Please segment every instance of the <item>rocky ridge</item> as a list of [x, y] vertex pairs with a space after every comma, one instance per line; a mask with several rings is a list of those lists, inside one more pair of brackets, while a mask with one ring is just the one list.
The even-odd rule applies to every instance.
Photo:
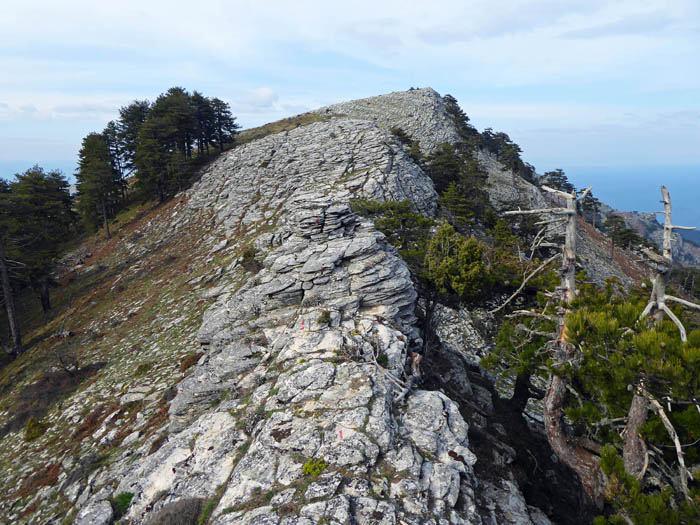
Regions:
[[[111, 366], [71, 402], [71, 421], [99, 395], [119, 395], [118, 404], [106, 404], [98, 425], [80, 444], [85, 455], [109, 447], [109, 464], [92, 463], [85, 474], [81, 461], [63, 457], [56, 490], [48, 486], [20, 511], [9, 506], [13, 516], [25, 515], [29, 523], [47, 522], [40, 505], [59, 494], [73, 507], [76, 524], [110, 523], [116, 518], [109, 499], [132, 493], [124, 520], [134, 523], [170, 523], [173, 516], [210, 514], [210, 523], [262, 524], [363, 523], [410, 524], [485, 523], [548, 523], [546, 497], [526, 496], [515, 466], [520, 461], [501, 422], [495, 392], [477, 363], [490, 344], [471, 312], [443, 310], [437, 332], [446, 340], [423, 388], [404, 396], [419, 339], [414, 311], [416, 295], [406, 264], [372, 224], [351, 212], [350, 199], [409, 200], [418, 212], [433, 217], [438, 199], [430, 180], [390, 133], [391, 127], [401, 127], [428, 151], [457, 137], [440, 96], [428, 88], [345, 103], [317, 110], [329, 119], [259, 139], [231, 150], [205, 169], [199, 182], [178, 198], [164, 224], [120, 241], [137, 255], [168, 242], [174, 244], [198, 236], [193, 245], [182, 244], [196, 256], [183, 279], [193, 291], [181, 304], [169, 298], [163, 324], [151, 326], [151, 337], [166, 336], [181, 324], [198, 326], [185, 332], [173, 355], [196, 357], [197, 363], [180, 377], [164, 370], [132, 380], [126, 366]], [[489, 174], [489, 195], [497, 209], [538, 206], [545, 202], [537, 188], [507, 171], [491, 156], [482, 152], [480, 160]], [[625, 274], [615, 261], [600, 264], [596, 259], [600, 244], [583, 232], [582, 243], [590, 245], [590, 265], [596, 279]], [[161, 350], [150, 350], [152, 359], [167, 360]], [[558, 467], [541, 464], [548, 476]], [[140, 275], [139, 265], [123, 273]], [[132, 316], [125, 306], [123, 323]], [[207, 271], [192, 271], [196, 263]]]
[[[354, 215], [347, 204], [350, 198], [409, 200], [424, 214], [433, 215], [437, 198], [430, 181], [384, 128], [366, 120], [340, 117], [255, 141], [231, 152], [213, 164], [189, 193], [185, 212], [178, 217], [176, 227], [205, 214], [218, 238], [202, 241], [216, 248], [226, 238], [222, 251], [248, 247], [248, 258], [240, 257], [224, 270], [237, 278], [218, 288], [216, 303], [206, 311], [197, 338], [206, 350], [193, 372], [179, 384], [171, 405], [167, 440], [151, 455], [148, 441], [111, 468], [113, 493], [134, 493], [126, 518], [147, 523], [187, 498], [214, 499], [213, 523], [505, 523], [547, 523], [543, 512], [528, 508], [514, 481], [506, 492], [494, 486], [478, 495], [467, 425], [456, 403], [439, 391], [413, 391], [403, 403], [395, 403], [405, 384], [404, 368], [413, 344], [419, 344], [413, 311], [416, 296], [407, 267], [372, 224]], [[100, 503], [99, 492], [87, 502], [78, 522]], [[423, 121], [416, 129], [445, 126], [439, 119], [432, 127]], [[428, 93], [439, 105], [439, 96]]]

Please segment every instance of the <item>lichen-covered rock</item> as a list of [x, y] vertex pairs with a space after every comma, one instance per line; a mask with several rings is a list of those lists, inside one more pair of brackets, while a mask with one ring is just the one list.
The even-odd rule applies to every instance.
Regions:
[[[397, 402], [408, 381], [408, 354], [422, 345], [414, 316], [416, 294], [407, 265], [370, 222], [351, 212], [351, 199], [409, 200], [416, 211], [433, 217], [438, 199], [429, 177], [404, 152], [388, 128], [400, 127], [417, 139], [426, 152], [457, 137], [440, 97], [433, 90], [417, 90], [319, 110], [336, 118], [260, 139], [232, 150], [210, 165], [187, 195], [187, 203], [172, 223], [175, 230], [201, 220], [209, 229], [201, 242], [212, 258], [233, 255], [231, 262], [207, 279], [216, 279], [216, 300], [204, 313], [197, 337], [204, 355], [178, 385], [169, 406], [167, 430], [124, 452], [100, 482], [115, 491], [135, 494], [126, 518], [135, 522], [147, 522], [183, 500], [207, 501], [215, 524], [308, 524], [323, 523], [440, 524], [483, 523], [474, 493], [479, 483], [474, 474], [476, 458], [469, 445], [468, 426], [456, 402], [439, 391], [414, 390]], [[93, 505], [91, 491], [83, 505]], [[459, 392], [470, 393], [468, 381]]]
[[109, 501], [104, 500], [92, 503], [84, 507], [78, 514], [76, 521], [76, 525], [108, 525], [112, 523], [114, 513], [111, 505]]
[[458, 141], [459, 137], [451, 120], [445, 109], [445, 104], [439, 94], [430, 88], [423, 88], [383, 95], [341, 103], [318, 109], [317, 112], [323, 115], [341, 115], [373, 122], [386, 129], [399, 128], [405, 132], [414, 140], [418, 141], [422, 151], [426, 153], [432, 153], [441, 143], [454, 143]]

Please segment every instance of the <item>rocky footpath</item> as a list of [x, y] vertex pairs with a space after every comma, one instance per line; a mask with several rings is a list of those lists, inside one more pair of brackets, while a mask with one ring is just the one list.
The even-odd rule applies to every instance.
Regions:
[[[172, 229], [186, 228], [195, 223], [208, 225], [201, 242], [213, 254], [233, 254], [232, 262], [222, 269], [219, 284], [207, 293], [216, 300], [204, 315], [197, 336], [203, 352], [191, 373], [178, 383], [169, 400], [167, 425], [145, 440], [134, 439], [82, 501], [77, 523], [109, 523], [107, 499], [123, 493], [134, 494], [124, 519], [134, 523], [167, 523], [175, 515], [208, 513], [211, 524], [384, 523], [388, 524], [507, 523], [549, 523], [543, 512], [528, 506], [513, 476], [483, 483], [475, 473], [477, 458], [470, 447], [469, 426], [458, 403], [439, 390], [407, 390], [418, 356], [412, 353], [420, 344], [414, 313], [416, 295], [407, 266], [373, 225], [352, 213], [349, 199], [408, 200], [423, 214], [434, 215], [437, 197], [430, 181], [383, 126], [343, 105], [330, 110], [345, 115], [258, 140], [229, 152], [214, 163], [188, 193], [185, 209], [172, 220]], [[454, 133], [440, 107], [442, 100], [430, 89], [378, 97], [377, 114], [385, 114], [389, 105], [424, 147], [444, 141]], [[472, 389], [464, 370], [455, 379], [466, 396]], [[435, 109], [426, 116], [425, 105]]]

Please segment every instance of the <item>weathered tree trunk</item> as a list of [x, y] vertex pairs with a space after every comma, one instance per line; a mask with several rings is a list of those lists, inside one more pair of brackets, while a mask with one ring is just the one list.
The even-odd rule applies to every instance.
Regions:
[[[565, 422], [565, 404], [568, 391], [566, 381], [554, 373], [544, 397], [544, 422], [545, 432], [549, 443], [557, 457], [577, 474], [587, 496], [599, 509], [604, 502], [605, 478], [600, 469], [600, 460], [597, 455], [581, 446], [575, 437], [569, 435]], [[576, 192], [567, 193], [544, 186], [544, 190], [557, 197], [565, 199], [566, 207], [535, 210], [522, 210], [506, 212], [506, 214], [540, 214], [547, 213], [566, 218], [566, 232], [565, 241], [562, 251], [561, 283], [558, 290], [563, 303], [567, 305], [572, 303], [576, 295], [575, 275], [576, 253], [577, 199]], [[561, 366], [575, 358], [574, 348], [567, 342], [566, 331], [566, 316], [568, 309], [563, 306], [558, 313], [558, 329], [554, 359], [556, 365]], [[584, 199], [591, 187], [583, 191], [579, 199]]]
[[42, 278], [39, 282], [35, 284], [34, 288], [40, 300], [44, 314], [48, 314], [51, 308], [50, 298], [49, 283], [49, 278]]
[[553, 451], [561, 461], [571, 468], [578, 476], [587, 495], [597, 508], [601, 508], [604, 501], [605, 479], [600, 469], [600, 462], [598, 456], [585, 449], [569, 437], [564, 422], [564, 406], [567, 394], [566, 382], [558, 376], [553, 376], [545, 397], [544, 424], [548, 441]]
[[[661, 405], [645, 391], [642, 378], [631, 404], [624, 436], [623, 457], [626, 470], [641, 480], [648, 465], [648, 456], [646, 446], [638, 431], [647, 420], [650, 405], [656, 410], [676, 447], [680, 468], [679, 480], [681, 489], [685, 497], [688, 498], [687, 473], [683, 458], [683, 452], [677, 436]], [[678, 326], [682, 342], [687, 340], [685, 329], [680, 321], [666, 305], [666, 300], [672, 300], [691, 307], [700, 309], [699, 305], [666, 294], [667, 281], [673, 266], [672, 247], [672, 234], [674, 229], [696, 229], [692, 227], [676, 226], [672, 224], [672, 209], [670, 195], [666, 187], [661, 186], [663, 208], [664, 220], [664, 229], [662, 249], [662, 258], [648, 250], [649, 262], [653, 272], [653, 286], [649, 301], [639, 319], [641, 319], [650, 314], [652, 323], [657, 326], [662, 323], [665, 313]]]
[[[553, 450], [561, 460], [576, 472], [588, 496], [598, 507], [602, 506], [604, 494], [604, 478], [600, 470], [598, 457], [578, 444], [568, 434], [564, 420], [564, 408], [567, 395], [567, 388], [565, 380], [554, 374], [545, 396], [544, 422], [546, 435]], [[561, 281], [560, 290], [562, 299], [567, 305], [572, 303], [576, 295], [575, 274], [576, 252], [576, 195], [573, 191], [570, 195], [564, 194], [566, 200], [567, 220], [565, 240], [562, 256]], [[566, 339], [566, 308], [562, 308], [559, 317], [559, 327], [555, 362], [559, 365], [569, 362], [575, 357], [573, 349]]]
[[648, 465], [648, 459], [647, 448], [644, 439], [640, 436], [639, 431], [642, 426], [647, 420], [649, 404], [647, 397], [639, 393], [635, 393], [628, 412], [628, 420], [624, 430], [623, 457], [625, 470], [640, 480], [644, 475]]
[[696, 228], [672, 225], [672, 209], [669, 192], [666, 187], [662, 185], [661, 189], [664, 208], [663, 212], [656, 212], [664, 214], [664, 230], [662, 250], [662, 257], [647, 251], [654, 272], [652, 293], [649, 302], [640, 316], [640, 320], [651, 314], [654, 324], [658, 325], [663, 321], [665, 313], [676, 324], [680, 332], [681, 340], [685, 342], [687, 338], [685, 329], [683, 325], [666, 304], [666, 300], [671, 300], [693, 308], [700, 309], [700, 305], [683, 300], [666, 294], [667, 280], [673, 266], [672, 249], [672, 234], [674, 229], [694, 230]]
[[22, 346], [21, 333], [19, 323], [18, 313], [16, 309], [13, 292], [11, 287], [5, 254], [5, 250], [4, 239], [0, 239], [0, 277], [10, 331], [11, 341], [11, 351], [14, 356], [20, 355], [23, 350]]

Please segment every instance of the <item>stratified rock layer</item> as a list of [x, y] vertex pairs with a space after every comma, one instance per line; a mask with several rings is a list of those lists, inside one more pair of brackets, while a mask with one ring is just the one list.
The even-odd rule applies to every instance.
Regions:
[[[126, 518], [145, 523], [181, 502], [211, 500], [215, 524], [278, 523], [290, 524], [333, 523], [493, 523], [501, 500], [515, 499], [528, 523], [527, 507], [516, 487], [504, 492], [494, 488], [489, 511], [483, 518], [475, 497], [474, 454], [469, 450], [468, 427], [456, 403], [440, 392], [415, 390], [398, 404], [395, 400], [406, 382], [404, 370], [412, 344], [420, 344], [414, 314], [416, 295], [406, 264], [373, 225], [352, 213], [350, 199], [409, 200], [417, 211], [429, 216], [435, 213], [437, 196], [429, 179], [405, 153], [384, 124], [367, 118], [372, 113], [388, 116], [428, 149], [456, 137], [440, 98], [433, 90], [420, 90], [322, 109], [322, 113], [346, 115], [259, 140], [228, 152], [208, 169], [192, 189], [184, 212], [172, 222], [176, 229], [204, 219], [212, 232], [201, 241], [211, 247], [212, 258], [228, 252], [241, 255], [222, 272], [222, 283], [212, 293], [217, 300], [206, 312], [197, 336], [205, 352], [190, 375], [180, 382], [169, 409], [168, 433], [162, 432], [158, 448], [151, 439], [111, 467], [116, 493], [134, 493]], [[89, 504], [100, 505], [98, 496]]]
[[[202, 300], [214, 300], [196, 333], [202, 356], [171, 393], [161, 429], [144, 440], [137, 431], [122, 438], [120, 454], [108, 469], [90, 477], [87, 485], [66, 480], [66, 497], [76, 505], [78, 520], [108, 520], [108, 498], [127, 492], [134, 495], [125, 517], [133, 523], [161, 523], [179, 511], [188, 516], [211, 510], [211, 523], [220, 524], [372, 524], [549, 523], [542, 512], [527, 504], [514, 478], [476, 479], [474, 449], [458, 398], [470, 398], [483, 423], [479, 428], [503, 468], [517, 453], [499, 440], [486, 420], [495, 413], [490, 391], [468, 380], [464, 355], [473, 364], [487, 351], [488, 343], [473, 327], [469, 312], [440, 309], [438, 332], [445, 338], [445, 391], [414, 390], [397, 401], [406, 384], [410, 351], [421, 346], [414, 312], [416, 295], [407, 265], [372, 224], [351, 212], [351, 199], [410, 201], [417, 212], [434, 217], [438, 200], [431, 181], [391, 134], [391, 127], [401, 127], [427, 152], [458, 138], [441, 98], [429, 88], [334, 105], [317, 111], [330, 119], [257, 140], [226, 153], [206, 169], [170, 222], [172, 232], [198, 227], [204, 232], [199, 248], [209, 254], [208, 262], [227, 260], [211, 276], [196, 277], [218, 283], [202, 292]], [[482, 152], [479, 158], [489, 175], [489, 196], [498, 209], [541, 205], [545, 202], [537, 188], [506, 171], [492, 156]], [[144, 398], [146, 391], [126, 390], [124, 403]]]

